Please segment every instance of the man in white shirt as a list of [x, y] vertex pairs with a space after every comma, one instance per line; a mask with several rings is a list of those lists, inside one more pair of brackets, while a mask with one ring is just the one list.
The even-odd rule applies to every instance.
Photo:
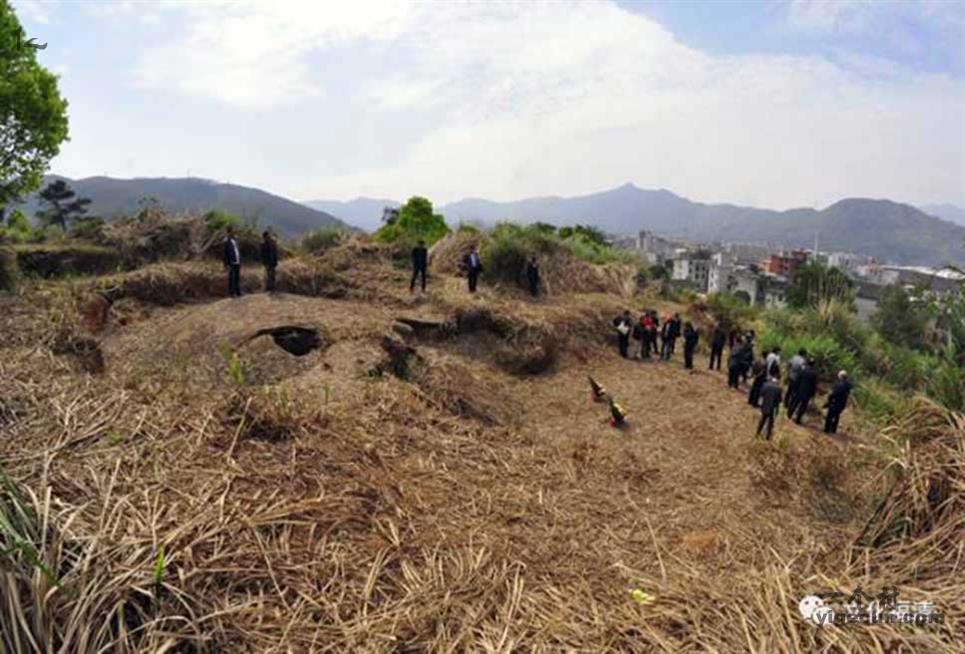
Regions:
[[780, 374], [780, 355], [781, 347], [774, 347], [772, 351], [767, 356], [765, 363], [766, 376], [771, 377], [775, 377], [779, 378]]

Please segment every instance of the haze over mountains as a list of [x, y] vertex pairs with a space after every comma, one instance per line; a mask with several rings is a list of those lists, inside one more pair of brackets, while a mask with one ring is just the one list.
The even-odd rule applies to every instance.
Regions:
[[[694, 241], [736, 241], [769, 243], [784, 247], [813, 246], [816, 236], [821, 249], [859, 252], [897, 263], [931, 265], [965, 262], [965, 227], [939, 219], [909, 205], [883, 200], [853, 198], [842, 200], [822, 210], [807, 208], [779, 211], [724, 204], [707, 204], [691, 201], [664, 189], [647, 191], [629, 183], [614, 189], [577, 197], [540, 197], [511, 202], [498, 202], [477, 198], [464, 199], [439, 208], [451, 226], [463, 221], [478, 221], [491, 224], [504, 220], [523, 222], [543, 221], [558, 225], [592, 224], [616, 234], [634, 234], [642, 229]], [[382, 208], [388, 201], [368, 201], [361, 199], [346, 203], [314, 203], [346, 221], [365, 228], [378, 223]]]
[[400, 206], [400, 202], [393, 200], [360, 197], [350, 201], [321, 200], [305, 201], [305, 205], [320, 211], [328, 213], [353, 226], [368, 231], [375, 231], [380, 225], [385, 206], [396, 207]]
[[[615, 234], [634, 234], [642, 229], [694, 241], [734, 241], [768, 243], [782, 247], [813, 246], [816, 235], [821, 249], [859, 252], [901, 264], [938, 265], [946, 263], [965, 264], [965, 227], [928, 214], [912, 206], [891, 201], [855, 198], [842, 200], [822, 210], [807, 208], [778, 211], [733, 205], [696, 203], [664, 189], [647, 191], [629, 183], [608, 191], [573, 197], [542, 197], [500, 203], [475, 197], [439, 207], [451, 226], [462, 220], [492, 224], [504, 220], [524, 222], [544, 221], [558, 225], [593, 224]], [[399, 206], [397, 201], [362, 197], [348, 202], [318, 200], [302, 204], [258, 189], [194, 178], [153, 178], [121, 179], [93, 177], [75, 180], [64, 178], [80, 196], [92, 198], [91, 213], [107, 218], [137, 212], [141, 199], [154, 196], [168, 212], [216, 209], [259, 219], [261, 225], [274, 227], [284, 238], [292, 238], [316, 228], [350, 226], [371, 231], [378, 227], [384, 206]], [[954, 219], [956, 206], [940, 205], [928, 209]], [[38, 208], [36, 194], [22, 207], [31, 216]], [[45, 181], [59, 178], [49, 175]]]
[[[197, 178], [150, 178], [118, 179], [106, 177], [90, 177], [76, 180], [49, 174], [44, 180], [44, 185], [56, 179], [64, 179], [78, 196], [91, 198], [89, 213], [107, 218], [134, 214], [139, 210], [142, 199], [154, 197], [168, 212], [220, 210], [238, 215], [244, 218], [258, 218], [261, 225], [272, 226], [285, 238], [292, 238], [314, 229], [330, 226], [347, 227], [342, 221], [327, 213], [258, 189], [232, 184], [225, 184]], [[31, 217], [39, 208], [37, 194], [32, 194], [21, 207]]]
[[949, 203], [933, 204], [918, 206], [919, 209], [928, 214], [959, 225], [965, 226], [965, 208], [960, 207]]

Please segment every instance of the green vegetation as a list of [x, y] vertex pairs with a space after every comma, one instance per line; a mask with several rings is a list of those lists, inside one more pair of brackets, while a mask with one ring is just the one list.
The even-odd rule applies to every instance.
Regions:
[[14, 209], [7, 218], [6, 225], [0, 225], [0, 241], [6, 240], [16, 243], [25, 243], [31, 238], [31, 229], [29, 221], [25, 215], [18, 209]]
[[790, 306], [797, 308], [813, 307], [828, 299], [836, 298], [851, 304], [853, 300], [852, 292], [853, 282], [842, 272], [836, 268], [826, 266], [816, 263], [799, 266], [792, 275], [787, 291], [787, 301]]
[[24, 31], [7, 0], [0, 0], [0, 150], [3, 154], [0, 158], [0, 220], [4, 216], [6, 205], [38, 188], [51, 159], [59, 153], [61, 143], [68, 138], [67, 102], [61, 97], [57, 85], [57, 77], [37, 63], [35, 50], [22, 44], [26, 39]]
[[376, 241], [398, 245], [400, 252], [406, 254], [420, 240], [424, 240], [429, 246], [450, 232], [442, 215], [434, 213], [433, 205], [428, 199], [418, 196], [413, 196], [399, 209], [399, 218], [393, 222], [384, 225], [377, 230], [373, 236]]
[[15, 251], [6, 247], [0, 246], [0, 291], [12, 291], [16, 289], [18, 285], [20, 276], [17, 260], [17, 256]]
[[300, 242], [300, 246], [303, 251], [310, 253], [320, 252], [326, 250], [339, 244], [345, 235], [345, 231], [337, 227], [323, 227], [312, 231], [303, 236]]
[[64, 180], [55, 180], [47, 185], [39, 194], [41, 201], [46, 205], [46, 209], [38, 213], [38, 217], [41, 223], [50, 226], [59, 226], [62, 232], [67, 233], [69, 224], [75, 221], [81, 219], [86, 213], [91, 200], [87, 198], [77, 197], [72, 188]]
[[794, 352], [803, 347], [817, 359], [819, 374], [826, 380], [831, 380], [838, 369], [845, 369], [865, 386], [855, 399], [873, 414], [885, 419], [886, 409], [899, 406], [889, 394], [921, 392], [947, 407], [956, 410], [965, 410], [965, 371], [961, 354], [965, 345], [965, 292], [913, 301], [903, 289], [889, 289], [878, 315], [869, 326], [860, 323], [851, 311], [849, 301], [833, 297], [803, 309], [789, 308], [764, 312], [760, 344], [764, 349], [778, 345], [786, 352]]

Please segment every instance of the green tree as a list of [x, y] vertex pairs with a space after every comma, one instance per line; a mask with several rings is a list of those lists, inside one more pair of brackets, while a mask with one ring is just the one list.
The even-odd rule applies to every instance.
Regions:
[[65, 233], [70, 222], [82, 218], [86, 212], [91, 200], [87, 198], [77, 197], [72, 188], [63, 180], [55, 180], [42, 190], [39, 195], [48, 208], [39, 214], [42, 220], [47, 225], [59, 225]]
[[35, 49], [25, 45], [27, 38], [8, 0], [0, 0], [0, 221], [4, 217], [7, 205], [40, 187], [44, 173], [48, 168], [50, 159], [58, 154], [61, 143], [68, 138], [67, 102], [60, 95], [57, 84], [57, 77], [37, 63]]
[[14, 209], [7, 218], [6, 225], [0, 227], [0, 234], [10, 240], [17, 242], [25, 242], [30, 238], [31, 232], [31, 226], [26, 216], [18, 209]]
[[786, 296], [789, 305], [796, 308], [816, 307], [823, 301], [835, 298], [844, 301], [849, 307], [853, 305], [853, 283], [843, 272], [833, 267], [828, 267], [818, 263], [800, 265], [792, 274]]
[[877, 311], [871, 318], [872, 324], [885, 340], [892, 344], [904, 346], [915, 349], [921, 349], [925, 344], [925, 330], [930, 317], [926, 307], [913, 300], [902, 286], [890, 286], [885, 289], [879, 301]]
[[407, 201], [399, 210], [399, 219], [390, 224], [385, 224], [375, 232], [374, 237], [378, 241], [407, 245], [421, 239], [430, 245], [441, 238], [449, 232], [443, 216], [435, 213], [431, 201], [424, 197], [414, 196]]

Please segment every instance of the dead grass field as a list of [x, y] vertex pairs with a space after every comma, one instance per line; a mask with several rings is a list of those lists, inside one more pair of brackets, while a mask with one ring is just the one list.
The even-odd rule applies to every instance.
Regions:
[[[651, 652], [960, 651], [965, 622], [963, 561], [963, 421], [928, 404], [884, 435], [864, 431], [852, 411], [842, 421], [846, 436], [835, 440], [780, 419], [772, 444], [752, 439], [757, 413], [698, 357], [692, 374], [680, 364], [621, 360], [609, 340], [608, 322], [621, 307], [657, 306], [644, 298], [573, 294], [532, 301], [517, 293], [486, 288], [469, 297], [460, 278], [434, 275], [428, 295], [408, 294], [408, 277], [374, 251], [334, 254], [332, 260], [290, 262], [288, 293], [222, 299], [218, 267], [173, 263], [71, 288], [49, 285], [5, 301], [0, 357], [0, 462], [9, 481], [3, 497], [5, 568], [0, 574], [0, 643], [10, 652]], [[797, 601], [820, 590], [864, 588], [876, 592], [895, 582], [905, 599], [933, 601], [947, 615], [944, 626], [906, 627], [875, 625], [820, 628], [800, 618]], [[296, 323], [320, 329], [322, 348], [294, 358], [263, 337], [237, 345], [260, 328]], [[103, 357], [104, 372], [89, 375], [69, 349], [53, 354], [51, 330], [94, 339]], [[83, 325], [81, 298], [95, 286], [128, 289], [94, 333]], [[611, 429], [606, 406], [590, 399], [587, 374], [601, 381], [630, 412], [626, 430]], [[635, 588], [653, 596], [651, 603], [633, 601]], [[162, 300], [151, 304], [151, 288], [164, 288]]]

